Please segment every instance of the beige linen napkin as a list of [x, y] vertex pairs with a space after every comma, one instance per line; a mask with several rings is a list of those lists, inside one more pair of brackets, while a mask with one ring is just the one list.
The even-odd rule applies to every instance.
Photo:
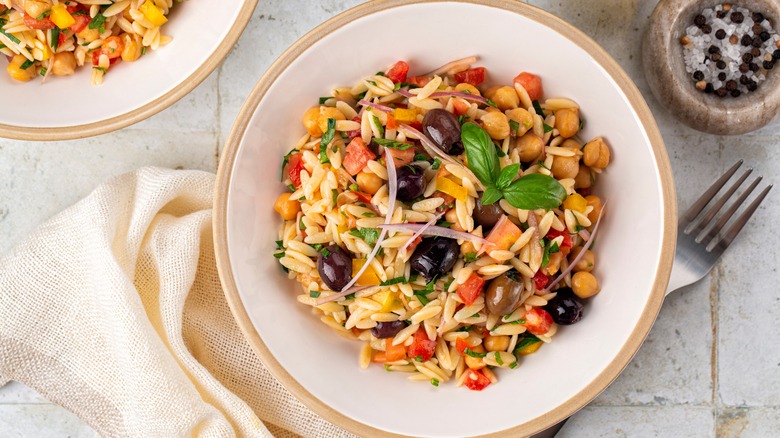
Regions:
[[10, 379], [24, 382], [54, 402], [68, 408], [104, 436], [252, 436], [305, 436], [332, 437], [351, 436], [308, 410], [270, 376], [243, 337], [224, 299], [215, 264], [211, 227], [214, 175], [203, 172], [145, 168], [109, 180], [80, 202], [46, 222], [0, 262], [0, 385]]

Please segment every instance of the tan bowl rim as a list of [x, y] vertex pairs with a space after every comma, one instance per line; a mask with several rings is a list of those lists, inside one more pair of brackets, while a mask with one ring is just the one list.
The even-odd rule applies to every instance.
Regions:
[[170, 91], [154, 100], [140, 107], [111, 118], [86, 124], [62, 127], [44, 128], [24, 127], [0, 123], [0, 137], [11, 139], [29, 141], [55, 141], [85, 138], [112, 132], [139, 122], [146, 119], [171, 106], [199, 85], [217, 68], [233, 47], [247, 25], [258, 3], [258, 0], [243, 0], [244, 4], [231, 28], [211, 56], [191, 74]]
[[[608, 386], [628, 364], [647, 336], [662, 305], [672, 266], [676, 237], [676, 204], [671, 168], [662, 138], [651, 112], [637, 88], [615, 61], [596, 43], [571, 25], [543, 10], [523, 3], [494, 0], [433, 0], [469, 3], [497, 8], [523, 15], [555, 30], [569, 39], [591, 55], [614, 79], [638, 115], [651, 143], [660, 176], [663, 211], [663, 229], [662, 250], [652, 292], [637, 324], [626, 342], [609, 365], [579, 393], [549, 412], [530, 421], [505, 430], [481, 436], [486, 437], [531, 435], [559, 423], [583, 407]], [[256, 108], [271, 85], [290, 64], [314, 43], [326, 35], [352, 21], [380, 11], [406, 5], [425, 2], [421, 0], [375, 0], [350, 9], [330, 19], [309, 32], [290, 47], [272, 64], [253, 89], [238, 115], [225, 146], [217, 174], [213, 225], [214, 229], [217, 266], [227, 301], [245, 337], [272, 375], [288, 389], [294, 396], [319, 415], [330, 422], [360, 436], [385, 437], [397, 437], [402, 436], [363, 424], [335, 410], [309, 392], [284, 369], [267, 347], [253, 325], [239, 295], [233, 275], [227, 245], [227, 202], [230, 179], [241, 139]]]

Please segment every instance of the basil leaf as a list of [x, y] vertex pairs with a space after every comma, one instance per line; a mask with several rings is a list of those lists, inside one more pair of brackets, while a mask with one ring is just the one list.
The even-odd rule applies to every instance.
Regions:
[[335, 134], [336, 118], [328, 118], [328, 129], [323, 135], [321, 139], [320, 146], [320, 163], [325, 164], [330, 162], [327, 156], [326, 152], [328, 144], [333, 140]]
[[499, 189], [504, 189], [509, 186], [517, 175], [520, 168], [520, 163], [515, 163], [517, 164], [512, 164], [502, 169], [496, 184]]
[[493, 186], [488, 186], [484, 192], [483, 191], [482, 201], [481, 201], [483, 205], [488, 205], [492, 204], [501, 199], [503, 195], [501, 191], [497, 188]]
[[401, 150], [406, 150], [414, 146], [412, 144], [400, 142], [393, 140], [377, 138], [374, 138], [372, 141], [377, 144], [386, 147]]
[[482, 128], [472, 122], [466, 122], [462, 128], [461, 139], [467, 154], [468, 166], [485, 186], [492, 186], [499, 176], [500, 170], [500, 166], [495, 146], [490, 137]]
[[566, 192], [563, 186], [556, 180], [550, 176], [539, 174], [531, 174], [522, 177], [515, 181], [502, 191], [505, 198], [509, 204], [516, 208], [527, 210], [544, 209], [551, 209], [560, 206], [566, 197]]
[[318, 100], [319, 104], [322, 105], [328, 100], [332, 98], [330, 97], [320, 97]]

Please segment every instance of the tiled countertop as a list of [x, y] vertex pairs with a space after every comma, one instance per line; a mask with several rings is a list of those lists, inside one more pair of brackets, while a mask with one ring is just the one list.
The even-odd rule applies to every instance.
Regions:
[[[779, 194], [773, 192], [709, 277], [668, 297], [647, 341], [622, 376], [589, 406], [574, 416], [560, 436], [571, 437], [623, 436], [634, 437], [768, 437], [780, 434], [780, 275], [777, 270], [780, 233], [772, 229], [773, 218], [780, 213]], [[356, 4], [357, 0], [309, 2], [301, 0], [261, 0], [250, 24], [227, 60], [202, 84], [174, 106], [148, 120], [115, 133], [77, 141], [42, 143], [0, 140], [0, 253], [8, 250], [44, 220], [77, 201], [108, 177], [146, 165], [216, 170], [221, 148], [242, 102], [266, 67], [291, 43], [324, 20]], [[740, 157], [772, 182], [780, 182], [780, 119], [760, 131], [738, 137], [720, 137], [699, 133], [678, 123], [650, 96], [641, 68], [640, 39], [656, 0], [619, 0], [557, 1], [537, 0], [528, 2], [555, 13], [588, 34], [609, 51], [636, 82], [656, 116], [666, 142], [674, 172], [680, 209], [685, 208], [720, 174]], [[94, 432], [71, 413], [48, 402], [31, 389], [15, 382], [0, 389], [0, 437], [94, 437]]]

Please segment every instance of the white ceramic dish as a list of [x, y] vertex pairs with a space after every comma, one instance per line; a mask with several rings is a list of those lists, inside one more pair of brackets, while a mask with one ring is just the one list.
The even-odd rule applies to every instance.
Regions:
[[164, 34], [173, 37], [173, 41], [133, 63], [123, 63], [107, 73], [103, 86], [90, 85], [91, 69], [87, 66], [80, 69], [71, 77], [49, 77], [44, 84], [38, 79], [23, 83], [13, 80], [5, 71], [5, 62], [1, 63], [3, 70], [0, 74], [0, 91], [4, 108], [0, 113], [0, 137], [28, 140], [60, 140], [86, 137], [112, 131], [140, 121], [170, 106], [202, 82], [219, 64], [233, 46], [248, 22], [258, 0], [192, 0], [176, 4], [162, 29]]
[[[605, 52], [583, 34], [551, 15], [525, 4], [483, 0], [475, 2], [372, 2], [350, 10], [317, 28], [285, 52], [263, 77], [247, 101], [234, 126], [219, 168], [215, 226], [218, 263], [227, 298], [246, 336], [273, 374], [303, 402], [327, 419], [362, 436], [405, 435], [424, 436], [527, 435], [551, 426], [585, 405], [619, 374], [642, 343], [661, 305], [673, 258], [676, 216], [670, 166], [655, 122], [635, 86]], [[547, 95], [570, 96], [580, 104], [586, 121], [585, 136], [604, 135], [612, 145], [614, 161], [599, 182], [599, 194], [610, 201], [598, 244], [602, 292], [587, 305], [585, 318], [577, 325], [561, 329], [550, 346], [525, 359], [519, 369], [499, 371], [500, 382], [479, 393], [445, 383], [439, 387], [409, 381], [376, 365], [361, 371], [357, 362], [360, 343], [340, 338], [295, 300], [299, 285], [286, 279], [272, 255], [279, 221], [271, 206], [283, 187], [277, 180], [282, 157], [304, 132], [300, 121], [303, 113], [333, 86], [348, 85], [403, 58], [419, 73], [473, 53], [480, 56], [479, 64], [489, 68], [488, 82], [508, 83], [521, 70], [541, 74]]]

